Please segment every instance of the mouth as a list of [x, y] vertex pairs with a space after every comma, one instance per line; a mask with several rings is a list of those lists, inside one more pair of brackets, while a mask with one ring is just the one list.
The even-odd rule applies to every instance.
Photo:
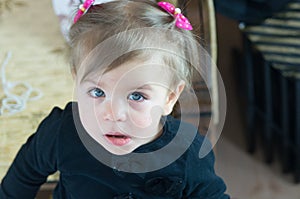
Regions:
[[106, 139], [112, 144], [118, 146], [122, 146], [127, 144], [131, 141], [131, 137], [128, 136], [120, 133], [108, 133], [110, 134], [105, 134]]

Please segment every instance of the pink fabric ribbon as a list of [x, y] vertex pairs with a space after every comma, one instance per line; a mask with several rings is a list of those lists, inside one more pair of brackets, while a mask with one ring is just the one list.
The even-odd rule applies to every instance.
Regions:
[[[165, 10], [166, 11], [174, 17], [176, 21], [175, 24], [178, 28], [181, 28], [187, 30], [191, 30], [193, 29], [188, 19], [182, 14], [180, 9], [175, 7], [174, 5], [168, 2], [165, 2], [161, 1], [163, 2], [158, 2], [158, 6]], [[78, 11], [75, 16], [74, 19], [74, 23], [76, 23], [81, 16], [85, 14], [88, 10], [95, 2], [95, 0], [85, 0], [83, 4], [80, 5]]]
[[96, 0], [87, 0], [82, 4], [80, 5], [77, 13], [74, 18], [74, 23], [76, 23], [81, 16], [84, 15], [85, 12], [92, 6], [95, 1]]
[[182, 14], [180, 9], [175, 7], [174, 5], [168, 2], [165, 2], [161, 1], [163, 2], [158, 2], [158, 6], [165, 10], [166, 11], [170, 14], [173, 15], [176, 21], [175, 24], [178, 28], [181, 28], [187, 30], [191, 30], [193, 29], [192, 26], [187, 18]]

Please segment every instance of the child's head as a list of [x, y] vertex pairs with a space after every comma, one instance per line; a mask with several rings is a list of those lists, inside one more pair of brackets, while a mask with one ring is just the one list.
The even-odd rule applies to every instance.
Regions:
[[70, 31], [72, 71], [75, 75], [77, 84], [77, 93], [80, 117], [85, 128], [91, 136], [109, 151], [115, 154], [128, 154], [138, 147], [151, 141], [159, 136], [161, 132], [161, 117], [170, 113], [184, 87], [190, 84], [193, 69], [191, 64], [197, 59], [197, 45], [190, 31], [176, 27], [174, 17], [159, 7], [155, 2], [148, 0], [121, 0], [93, 6], [72, 26]]
[[[113, 64], [109, 66], [103, 65], [97, 68], [86, 69], [87, 74], [94, 70], [109, 70], [114, 67], [118, 67], [118, 62], [121, 63], [136, 58], [142, 58], [146, 59], [154, 55], [161, 58], [166, 66], [170, 66], [176, 72], [176, 76], [185, 81], [187, 86], [190, 84], [193, 69], [191, 65], [191, 59], [196, 59], [197, 55], [197, 46], [191, 31], [182, 29], [175, 27], [175, 18], [158, 6], [157, 3], [151, 0], [121, 0], [93, 6], [72, 26], [70, 31], [71, 53], [71, 61], [72, 71], [76, 73], [84, 60], [92, 50], [108, 39], [113, 37], [112, 42], [104, 47], [117, 48], [125, 55], [117, 57]], [[98, 55], [97, 59], [102, 59], [105, 57]], [[107, 54], [111, 49], [105, 49]], [[128, 49], [125, 54], [124, 49]], [[113, 52], [115, 55], [119, 52]]]

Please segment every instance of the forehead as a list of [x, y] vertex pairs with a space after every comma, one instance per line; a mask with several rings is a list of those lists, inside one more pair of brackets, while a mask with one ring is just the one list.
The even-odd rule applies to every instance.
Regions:
[[[91, 73], [105, 73], [116, 68], [127, 65], [131, 67], [137, 67], [138, 65], [153, 64], [164, 64], [163, 58], [164, 56], [157, 50], [153, 50], [143, 49], [135, 50], [123, 53], [104, 49], [95, 49], [89, 53], [81, 64], [78, 71], [82, 74], [82, 79]], [[125, 69], [129, 70], [128, 68]]]
[[135, 59], [131, 61], [128, 61], [110, 70], [106, 71], [100, 70], [102, 71], [94, 71], [87, 75], [85, 79], [91, 80], [99, 84], [117, 84], [115, 83], [121, 84], [124, 86], [138, 86], [148, 84], [160, 84], [166, 86], [170, 84], [171, 76], [172, 76], [170, 70], [172, 69], [157, 58], [152, 58], [147, 60], [143, 60]]

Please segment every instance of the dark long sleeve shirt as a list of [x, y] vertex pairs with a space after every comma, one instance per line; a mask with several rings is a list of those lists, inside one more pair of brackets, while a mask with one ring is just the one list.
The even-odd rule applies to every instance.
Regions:
[[[14, 198], [19, 199], [33, 199], [40, 187], [46, 180], [49, 175], [59, 170], [60, 174], [59, 181], [54, 191], [53, 196], [54, 199], [67, 199], [71, 198], [86, 199], [123, 199], [127, 198], [156, 199], [174, 199], [178, 198], [199, 199], [226, 199], [230, 197], [224, 193], [226, 189], [225, 185], [221, 178], [216, 175], [214, 171], [214, 156], [212, 151], [205, 157], [200, 159], [198, 156], [199, 150], [203, 141], [203, 137], [197, 132], [193, 141], [188, 148], [179, 158], [162, 168], [148, 172], [140, 173], [132, 173], [118, 170], [101, 162], [93, 155], [87, 149], [77, 131], [78, 129], [74, 121], [74, 115], [76, 111], [72, 110], [72, 105], [76, 107], [76, 103], [68, 103], [64, 110], [58, 108], [54, 108], [47, 118], [45, 118], [36, 131], [21, 148], [3, 180], [0, 187], [0, 199]], [[187, 131], [195, 131], [194, 127], [168, 116], [165, 123], [162, 135], [157, 139], [136, 149], [133, 153], [150, 153], [162, 148], [171, 142], [176, 135], [179, 126], [183, 126]], [[153, 159], [153, 161], [161, 161]]]

